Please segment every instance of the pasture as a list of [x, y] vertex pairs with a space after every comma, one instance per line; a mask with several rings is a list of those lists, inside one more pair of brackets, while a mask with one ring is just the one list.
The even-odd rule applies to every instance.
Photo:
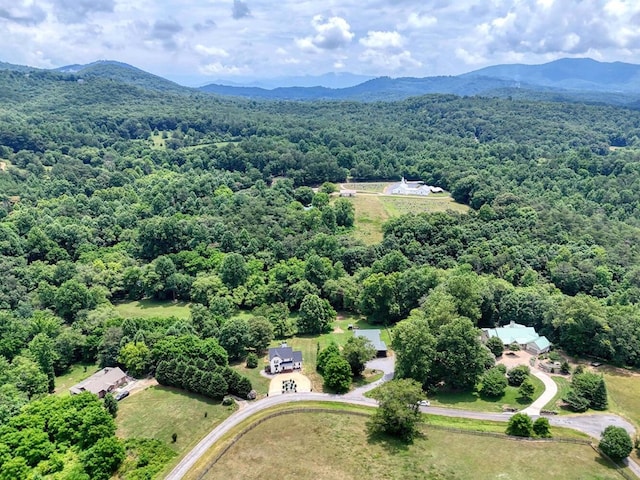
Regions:
[[344, 184], [345, 188], [354, 189], [359, 193], [354, 197], [346, 197], [353, 203], [355, 211], [355, 225], [354, 236], [367, 244], [374, 244], [379, 242], [383, 239], [382, 227], [385, 222], [391, 218], [410, 213], [437, 212], [442, 212], [450, 210], [458, 212], [467, 212], [469, 208], [465, 205], [456, 203], [447, 193], [429, 195], [424, 197], [404, 195], [400, 196], [383, 194], [384, 190], [390, 183], [354, 183]]
[[[258, 478], [293, 478], [297, 480], [350, 479], [417, 479], [433, 478], [452, 479], [539, 478], [542, 471], [547, 478], [568, 480], [573, 479], [617, 479], [619, 474], [589, 446], [563, 443], [527, 442], [441, 430], [424, 426], [423, 435], [409, 445], [387, 438], [370, 438], [366, 432], [366, 417], [313, 412], [290, 414], [269, 419], [249, 432], [224, 454], [218, 463], [204, 476], [203, 480]], [[504, 424], [497, 424], [495, 428], [504, 429]]]

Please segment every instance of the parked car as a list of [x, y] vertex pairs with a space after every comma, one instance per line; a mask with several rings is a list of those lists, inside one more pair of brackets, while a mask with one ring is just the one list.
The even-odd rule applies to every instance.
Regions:
[[114, 398], [118, 401], [119, 401], [129, 396], [130, 392], [125, 390], [126, 391], [122, 391], [116, 394]]
[[600, 362], [594, 361], [589, 364], [593, 367], [597, 367], [595, 368], [602, 366], [602, 363]]
[[430, 406], [430, 402], [427, 400], [422, 400], [418, 402], [418, 405], [421, 406], [426, 407]]

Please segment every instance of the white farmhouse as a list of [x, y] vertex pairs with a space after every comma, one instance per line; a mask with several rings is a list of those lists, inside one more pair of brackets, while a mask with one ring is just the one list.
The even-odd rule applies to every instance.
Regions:
[[296, 370], [300, 370], [302, 367], [302, 351], [293, 351], [291, 347], [288, 347], [286, 343], [283, 343], [280, 347], [270, 348], [269, 351], [269, 372], [273, 374], [278, 373]]

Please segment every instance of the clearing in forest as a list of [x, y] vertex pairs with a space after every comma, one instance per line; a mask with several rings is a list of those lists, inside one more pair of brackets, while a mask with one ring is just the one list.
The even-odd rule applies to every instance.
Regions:
[[141, 318], [164, 317], [173, 317], [185, 319], [190, 317], [190, 303], [182, 301], [161, 301], [149, 299], [144, 300], [123, 302], [114, 305], [115, 310], [124, 318]]
[[454, 201], [448, 193], [436, 193], [425, 196], [383, 194], [386, 188], [393, 184], [387, 183], [374, 182], [370, 183], [342, 183], [341, 188], [355, 190], [357, 194], [353, 197], [345, 197], [353, 203], [355, 211], [355, 227], [354, 236], [367, 244], [374, 244], [379, 242], [383, 239], [382, 225], [391, 218], [409, 213], [442, 212], [450, 210], [463, 213], [469, 210], [467, 206]]

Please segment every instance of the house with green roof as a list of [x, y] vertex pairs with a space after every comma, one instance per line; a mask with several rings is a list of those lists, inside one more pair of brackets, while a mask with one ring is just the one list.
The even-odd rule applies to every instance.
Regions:
[[516, 323], [512, 321], [510, 324], [496, 328], [483, 328], [482, 339], [486, 342], [489, 338], [496, 337], [500, 338], [506, 347], [514, 343], [518, 344], [520, 348], [536, 355], [548, 352], [550, 348], [551, 344], [547, 338], [538, 334], [533, 327], [529, 327]]

